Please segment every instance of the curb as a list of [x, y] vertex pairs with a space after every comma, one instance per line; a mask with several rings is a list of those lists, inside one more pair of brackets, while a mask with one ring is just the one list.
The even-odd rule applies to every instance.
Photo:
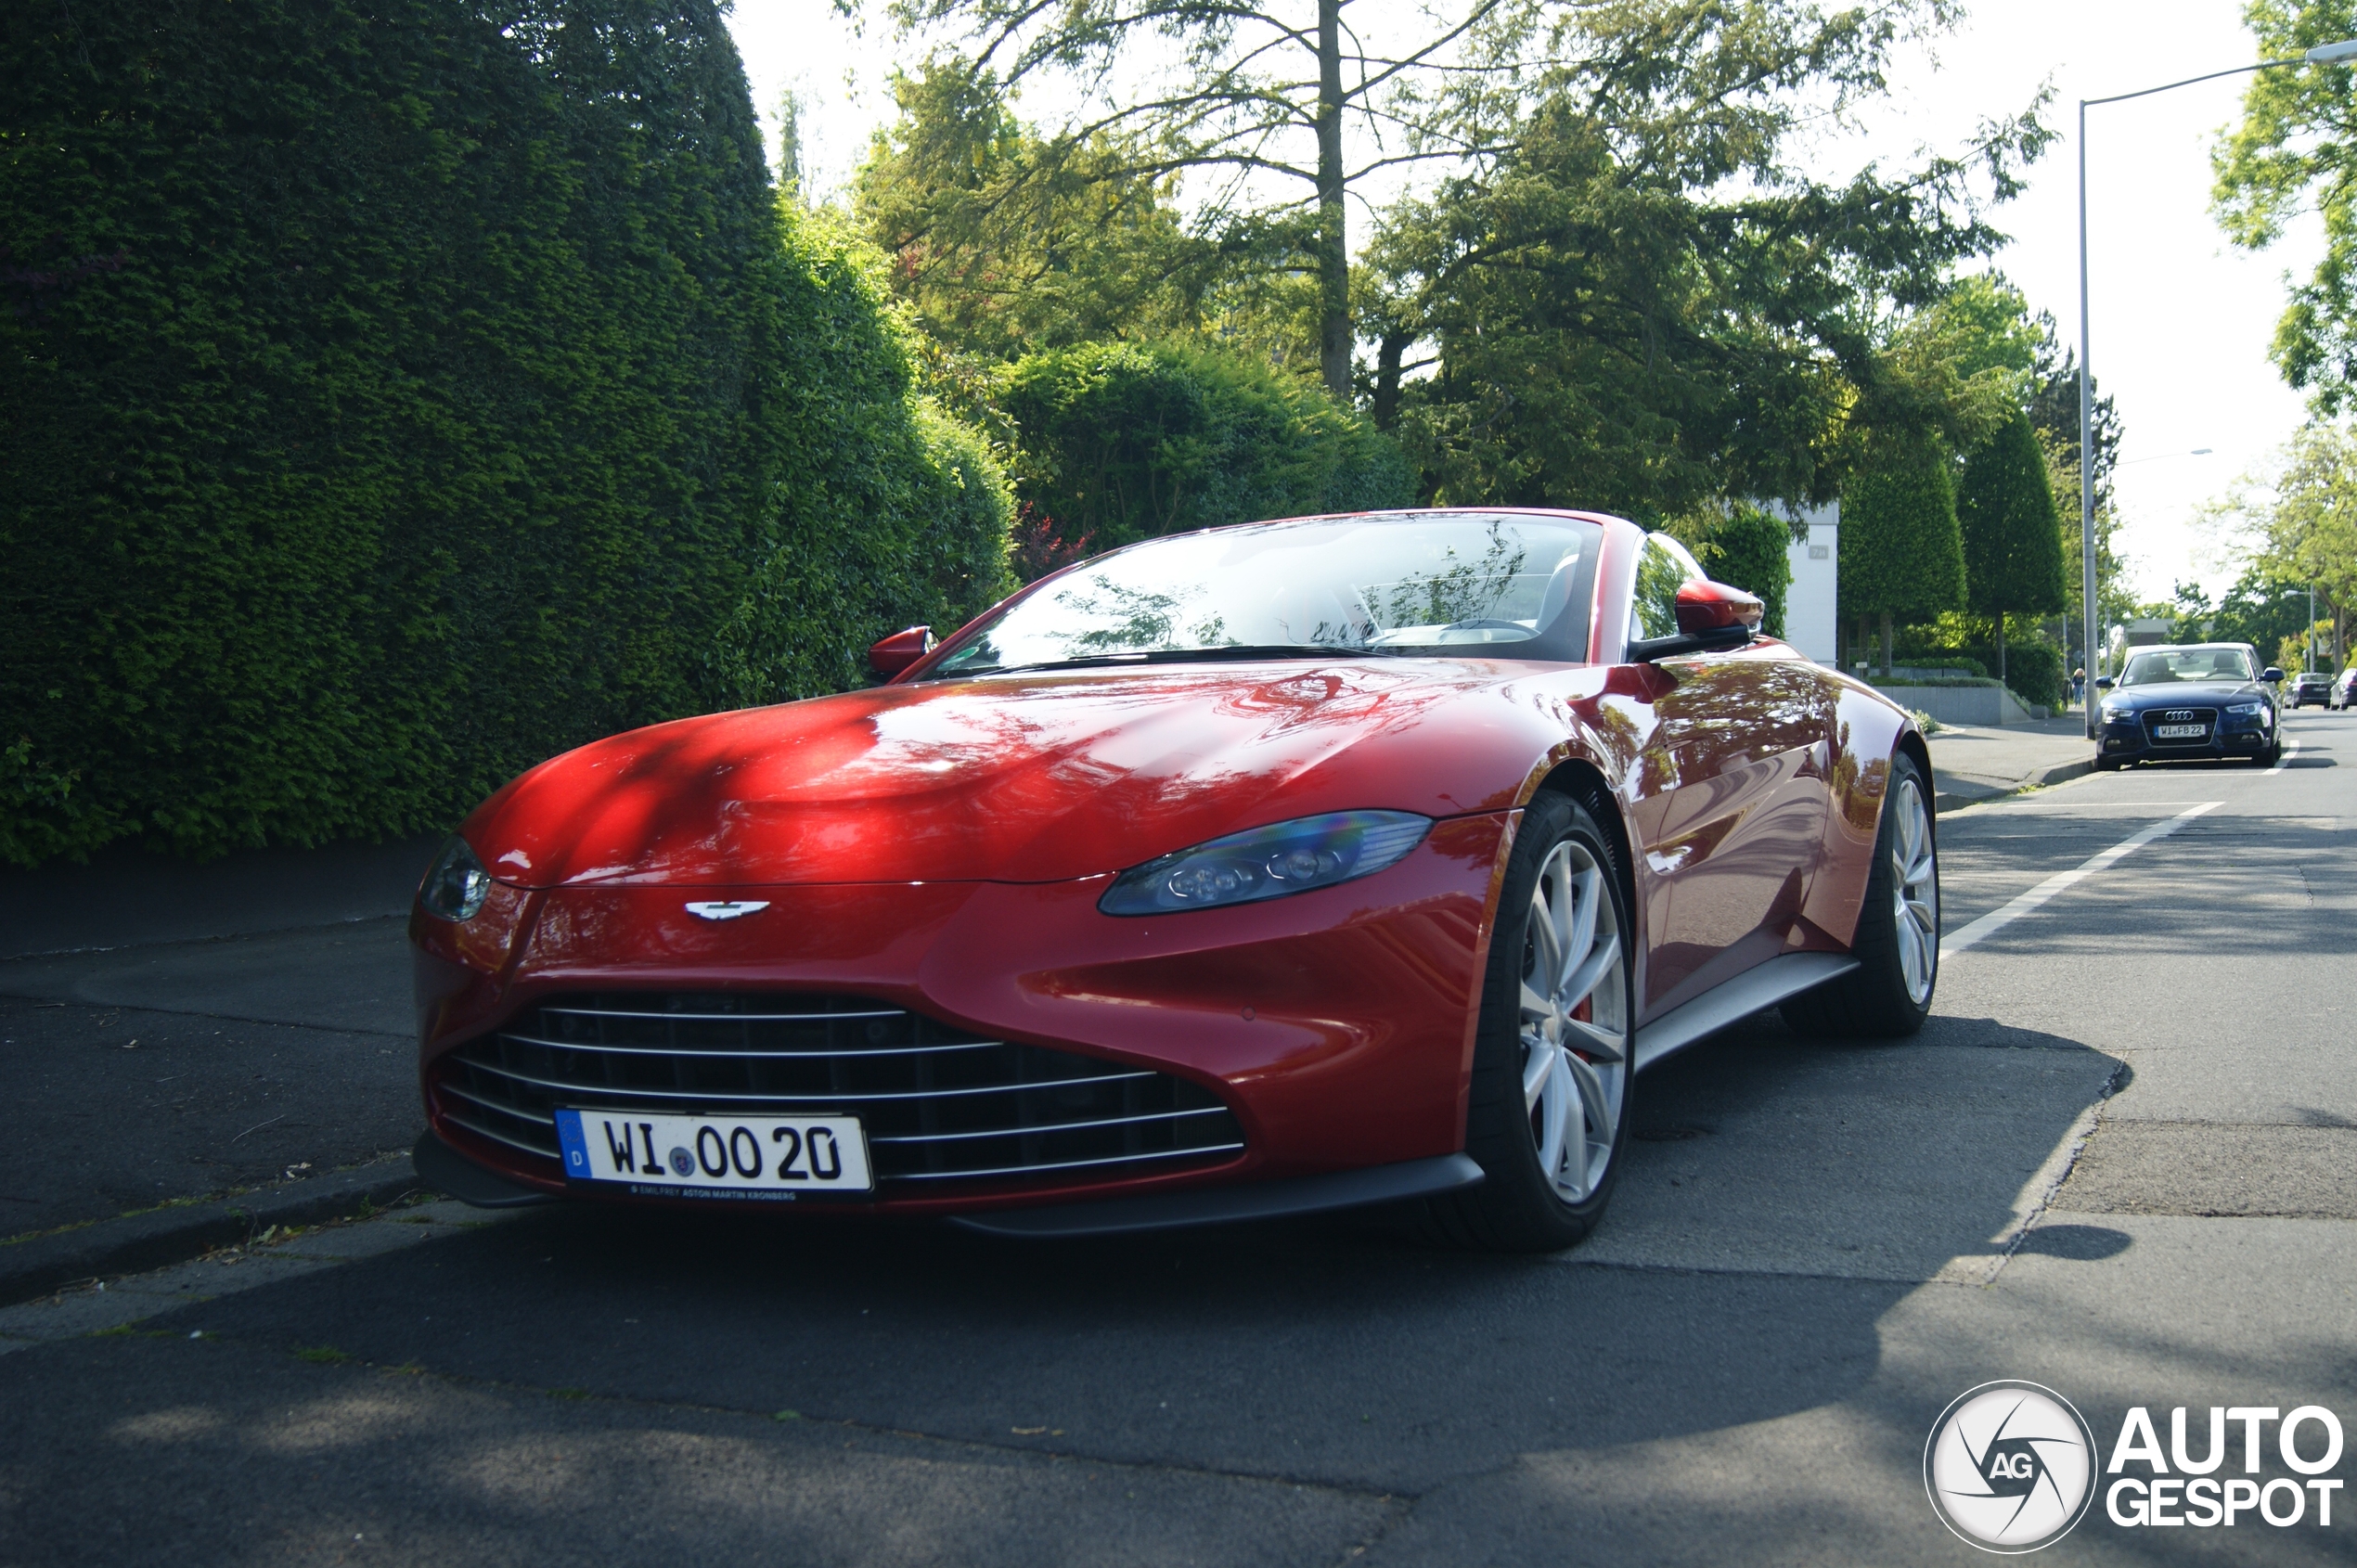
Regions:
[[1963, 807], [2003, 800], [2033, 789], [2049, 787], [2092, 774], [2095, 770], [2092, 758], [2052, 766], [2021, 779], [2011, 789], [1976, 794], [1965, 794], [1954, 791], [1936, 791], [1934, 804], [1936, 816]]
[[426, 1189], [405, 1154], [320, 1177], [258, 1189], [237, 1197], [149, 1211], [0, 1247], [0, 1305], [15, 1305], [94, 1278], [141, 1272], [185, 1261], [217, 1247], [241, 1243], [270, 1225], [308, 1224], [348, 1216], [366, 1204], [386, 1204], [404, 1194]]

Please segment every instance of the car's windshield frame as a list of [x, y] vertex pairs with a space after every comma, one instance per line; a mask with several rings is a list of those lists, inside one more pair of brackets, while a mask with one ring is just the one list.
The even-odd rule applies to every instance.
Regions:
[[[2177, 685], [2242, 685], [2257, 681], [2259, 674], [2249, 649], [2235, 643], [2149, 647], [2131, 649], [2118, 684], [2121, 690]], [[2199, 655], [2213, 666], [2219, 654], [2231, 654], [2242, 662], [2240, 674], [2220, 674], [2213, 669], [2182, 674], [2169, 667], [2167, 662], [2181, 657], [2188, 659]]]
[[[1578, 663], [1587, 661], [1596, 576], [1607, 532], [1604, 520], [1584, 514], [1534, 509], [1484, 508], [1318, 516], [1249, 523], [1140, 541], [1045, 576], [957, 634], [902, 678], [913, 682], [977, 678], [1012, 674], [1179, 666], [1232, 661], [1429, 657], [1462, 657]], [[1180, 541], [1307, 529], [1322, 525], [1341, 529], [1426, 525], [1439, 522], [1489, 527], [1515, 524], [1579, 534], [1576, 560], [1566, 551], [1557, 563], [1570, 572], [1559, 604], [1552, 584], [1528, 635], [1500, 641], [1392, 641], [1344, 642], [1245, 642], [1140, 649], [1124, 648], [1050, 659], [1015, 657], [989, 664], [961, 663], [960, 659], [1036, 599], [1122, 559]]]

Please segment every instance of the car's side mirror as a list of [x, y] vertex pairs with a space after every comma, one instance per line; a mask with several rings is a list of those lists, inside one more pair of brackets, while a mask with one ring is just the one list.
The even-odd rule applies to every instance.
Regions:
[[2098, 690], [2107, 690], [2112, 689], [2116, 683], [2113, 676], [2098, 676], [2094, 683]]
[[1764, 616], [1764, 603], [1757, 597], [1724, 584], [1697, 579], [1683, 583], [1675, 598], [1675, 616], [1681, 633], [1699, 634], [1739, 626], [1755, 635]]
[[2261, 680], [2271, 684], [2280, 684], [2285, 678], [2285, 673], [2280, 667], [2269, 666], [2262, 672]]
[[917, 662], [934, 649], [935, 641], [929, 626], [917, 625], [889, 636], [873, 644], [867, 654], [870, 669], [887, 679], [896, 676]]
[[1765, 610], [1758, 598], [1723, 584], [1697, 579], [1685, 582], [1677, 592], [1674, 612], [1679, 630], [1675, 635], [1629, 642], [1627, 654], [1630, 662], [1650, 662], [1660, 659], [1742, 648], [1753, 640]]

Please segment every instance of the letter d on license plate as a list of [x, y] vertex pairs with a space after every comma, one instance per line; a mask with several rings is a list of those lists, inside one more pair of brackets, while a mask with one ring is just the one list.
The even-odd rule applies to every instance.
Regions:
[[874, 1188], [863, 1133], [857, 1117], [667, 1115], [599, 1110], [558, 1110], [555, 1114], [567, 1177], [572, 1181], [625, 1185], [634, 1194], [778, 1201], [805, 1193], [866, 1193]]

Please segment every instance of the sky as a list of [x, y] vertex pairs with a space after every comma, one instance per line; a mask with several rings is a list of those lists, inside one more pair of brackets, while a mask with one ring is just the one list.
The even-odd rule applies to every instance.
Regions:
[[[2228, 539], [2199, 519], [2246, 472], [2260, 471], [2305, 418], [2301, 396], [2285, 385], [2266, 353], [2289, 275], [2305, 277], [2322, 248], [2314, 225], [2299, 225], [2272, 250], [2255, 255], [2231, 248], [2208, 213], [2211, 145], [2236, 115], [2246, 78], [2231, 78], [2088, 110], [2088, 217], [2093, 365], [2101, 391], [2116, 399], [2125, 431], [2116, 487], [2129, 585], [2141, 598], [2167, 598], [2177, 580], [2200, 582], [2214, 597], [2235, 574]], [[2055, 92], [2048, 121], [2063, 135], [2030, 173], [2027, 193], [1995, 213], [2012, 240], [1994, 262], [2075, 344], [2079, 334], [2076, 100], [2144, 89], [2256, 59], [2235, 0], [1965, 0], [1966, 19], [1953, 33], [1903, 50], [1892, 71], [1892, 96], [1814, 152], [1823, 172], [1845, 174], [1868, 161], [1903, 168], [1924, 149], [1960, 147], [1982, 119], [2019, 109], [2047, 83]], [[844, 19], [828, 0], [737, 0], [730, 24], [766, 121], [788, 90], [798, 96], [811, 194], [838, 192], [891, 110], [888, 79], [897, 64], [916, 65], [875, 0], [862, 21]]]

